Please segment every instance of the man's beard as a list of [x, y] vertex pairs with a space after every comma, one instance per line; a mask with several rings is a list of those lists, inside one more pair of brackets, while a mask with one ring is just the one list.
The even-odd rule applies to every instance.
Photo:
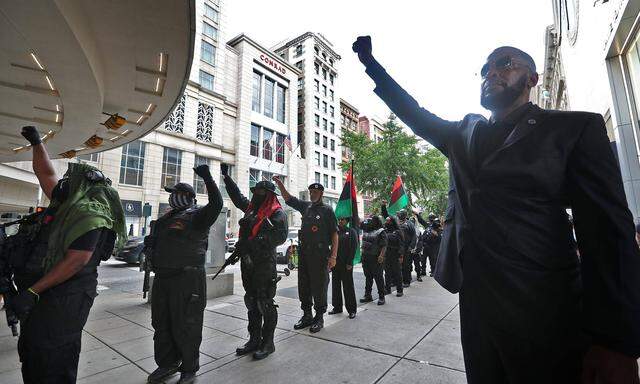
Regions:
[[492, 111], [504, 109], [513, 103], [523, 93], [526, 88], [527, 80], [527, 75], [523, 74], [520, 79], [517, 80], [515, 84], [511, 86], [507, 86], [500, 92], [486, 97], [482, 89], [481, 91], [481, 105], [488, 110]]

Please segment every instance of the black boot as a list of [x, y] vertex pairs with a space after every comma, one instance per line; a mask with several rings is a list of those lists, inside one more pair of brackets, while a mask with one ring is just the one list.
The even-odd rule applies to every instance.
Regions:
[[342, 309], [338, 309], [335, 307], [329, 312], [328, 313], [329, 315], [338, 314], [342, 313], [343, 312]]
[[187, 384], [194, 383], [196, 379], [196, 373], [194, 372], [185, 372], [181, 373], [180, 378], [177, 384]]
[[307, 310], [309, 311], [304, 311], [304, 313], [300, 320], [294, 325], [294, 329], [297, 330], [303, 329], [310, 326], [314, 323], [314, 319], [312, 316], [311, 310]]
[[419, 275], [418, 274], [417, 281], [419, 282], [423, 282], [423, 280], [421, 276]]
[[377, 302], [377, 305], [384, 305], [385, 303], [385, 298], [384, 296], [380, 296]]
[[310, 332], [312, 333], [316, 333], [320, 331], [323, 327], [324, 326], [323, 315], [321, 314], [316, 314], [316, 317], [314, 318], [313, 323], [310, 328]]
[[243, 345], [243, 346], [236, 349], [236, 355], [241, 356], [256, 351], [260, 346], [261, 339], [262, 319], [262, 315], [257, 311], [249, 311], [248, 316], [249, 321], [248, 325], [248, 329], [250, 337], [248, 342]]
[[258, 360], [262, 360], [275, 351], [275, 347], [273, 339], [273, 332], [268, 335], [263, 336], [262, 343], [259, 350], [253, 354], [254, 359]]
[[165, 367], [160, 367], [153, 371], [148, 377], [147, 383], [156, 383], [160, 382], [179, 371], [179, 366], [177, 363], [175, 366]]
[[365, 303], [372, 302], [373, 300], [372, 296], [369, 294], [370, 295], [365, 294], [359, 301], [361, 302], [359, 303]]

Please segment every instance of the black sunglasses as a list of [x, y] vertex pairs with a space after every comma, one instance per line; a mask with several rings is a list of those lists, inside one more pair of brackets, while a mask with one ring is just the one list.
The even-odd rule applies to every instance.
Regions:
[[[518, 63], [510, 57], [506, 56], [498, 59], [493, 62], [493, 67], [498, 71], [502, 72], [513, 68], [519, 66], [526, 66], [526, 65]], [[491, 61], [483, 65], [481, 69], [480, 74], [483, 79], [487, 77], [491, 67]]]

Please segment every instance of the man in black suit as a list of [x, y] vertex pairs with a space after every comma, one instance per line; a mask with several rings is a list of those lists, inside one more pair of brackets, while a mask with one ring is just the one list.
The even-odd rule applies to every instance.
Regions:
[[[461, 285], [454, 286], [456, 280], [437, 279], [448, 289], [460, 292], [461, 332], [468, 383], [479, 383], [639, 383], [636, 358], [640, 356], [640, 253], [634, 239], [633, 220], [627, 206], [619, 168], [609, 145], [602, 116], [594, 113], [547, 111], [528, 102], [530, 90], [539, 81], [534, 62], [527, 53], [512, 47], [501, 47], [491, 53], [482, 69], [481, 104], [491, 112], [491, 120], [476, 114], [466, 115], [462, 121], [446, 121], [424, 109], [390, 77], [372, 55], [370, 37], [359, 37], [352, 47], [376, 84], [375, 93], [419, 136], [427, 140], [448, 157], [453, 181], [455, 238], [458, 242]], [[571, 229], [565, 209], [572, 208], [580, 258], [571, 242]]]

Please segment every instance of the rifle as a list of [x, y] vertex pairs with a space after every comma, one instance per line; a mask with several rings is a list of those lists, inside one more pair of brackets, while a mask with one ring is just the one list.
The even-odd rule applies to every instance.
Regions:
[[[39, 229], [39, 220], [45, 214], [42, 212], [36, 212], [18, 220], [6, 223], [0, 224], [0, 293], [3, 297], [5, 302], [4, 306], [7, 324], [11, 329], [13, 337], [20, 335], [17, 328], [19, 320], [16, 314], [11, 308], [11, 301], [18, 293], [13, 281], [14, 267], [11, 262], [23, 257], [27, 254], [26, 247], [35, 237]], [[6, 236], [6, 227], [22, 223], [36, 224], [36, 227], [30, 228], [26, 228], [24, 232], [20, 231], [16, 234], [11, 236]]]
[[154, 228], [157, 221], [154, 220], [150, 222], [150, 232], [148, 236], [144, 240], [144, 247], [142, 251], [144, 257], [140, 265], [140, 270], [144, 271], [143, 288], [142, 287], [143, 295], [143, 299], [147, 299], [147, 294], [149, 290], [149, 282], [150, 274], [153, 268], [153, 255], [155, 240], [155, 232]]

